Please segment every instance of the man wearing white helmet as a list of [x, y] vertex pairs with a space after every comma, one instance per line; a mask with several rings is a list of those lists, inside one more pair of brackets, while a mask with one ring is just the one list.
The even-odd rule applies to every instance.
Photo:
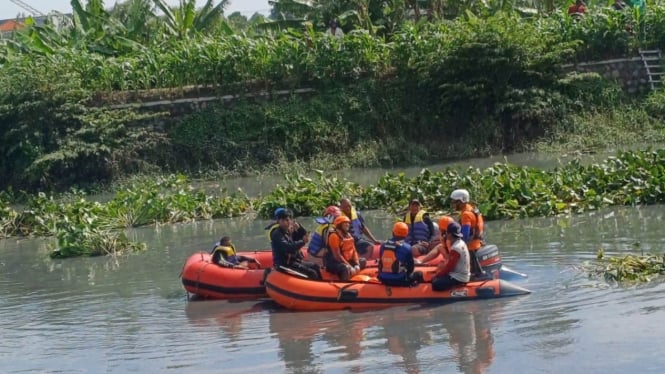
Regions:
[[450, 196], [454, 209], [460, 213], [459, 221], [464, 242], [467, 244], [471, 257], [471, 269], [472, 273], [479, 273], [480, 271], [475, 255], [477, 250], [481, 248], [484, 244], [484, 221], [482, 215], [475, 205], [471, 204], [469, 192], [465, 189], [455, 189]]

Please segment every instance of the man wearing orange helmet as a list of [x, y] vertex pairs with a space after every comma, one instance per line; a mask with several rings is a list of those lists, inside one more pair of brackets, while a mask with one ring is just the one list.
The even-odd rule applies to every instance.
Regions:
[[348, 280], [360, 270], [360, 264], [353, 237], [350, 233], [350, 227], [351, 221], [346, 215], [339, 215], [334, 221], [335, 231], [330, 233], [328, 240], [329, 251], [325, 254], [324, 261], [326, 271], [337, 275], [340, 279], [344, 281]]
[[403, 286], [408, 287], [423, 281], [423, 274], [419, 271], [414, 271], [415, 264], [410, 245], [404, 241], [409, 232], [409, 228], [407, 224], [403, 222], [398, 222], [394, 224], [392, 231], [393, 237], [381, 245], [380, 252], [378, 279], [384, 284], [390, 286]]
[[317, 229], [312, 233], [308, 247], [309, 254], [315, 257], [320, 258], [324, 256], [327, 250], [329, 234], [334, 230], [334, 225], [333, 223], [335, 219], [342, 214], [341, 210], [336, 206], [332, 205], [327, 207], [324, 213], [324, 217], [319, 217], [315, 220], [318, 225]]

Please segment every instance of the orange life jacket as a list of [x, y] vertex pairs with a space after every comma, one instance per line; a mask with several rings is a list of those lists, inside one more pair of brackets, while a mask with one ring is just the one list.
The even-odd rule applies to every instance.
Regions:
[[465, 204], [460, 213], [460, 224], [463, 225], [462, 220], [463, 216], [469, 217], [471, 222], [471, 227], [470, 240], [467, 244], [469, 251], [475, 251], [481, 248], [484, 244], [484, 220], [479, 210], [470, 204]]
[[341, 256], [348, 262], [354, 261], [356, 249], [355, 246], [355, 242], [353, 236], [348, 233], [346, 235], [342, 236], [340, 232], [335, 231], [330, 233], [330, 236], [335, 235], [340, 238], [341, 245], [340, 252]]

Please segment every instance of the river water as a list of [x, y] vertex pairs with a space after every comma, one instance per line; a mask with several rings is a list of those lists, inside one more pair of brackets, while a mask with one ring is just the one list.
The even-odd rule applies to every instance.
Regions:
[[[188, 301], [178, 276], [183, 263], [192, 252], [208, 249], [221, 234], [231, 235], [239, 248], [266, 248], [263, 228], [267, 222], [240, 218], [171, 226], [141, 228], [130, 233], [136, 239], [147, 242], [148, 251], [117, 258], [80, 258], [51, 261], [47, 255], [52, 239], [0, 240], [0, 373], [37, 372], [95, 373], [113, 372], [282, 373], [346, 373], [350, 372], [425, 373], [591, 373], [661, 372], [665, 362], [660, 345], [665, 334], [665, 282], [618, 286], [589, 278], [575, 266], [594, 257], [600, 247], [609, 255], [646, 251], [662, 254], [665, 242], [662, 232], [665, 206], [619, 208], [569, 217], [487, 222], [488, 241], [500, 246], [505, 264], [530, 276], [519, 284], [533, 291], [530, 295], [496, 300], [459, 302], [447, 305], [398, 307], [368, 312], [288, 312], [265, 300], [235, 302], [221, 301]], [[379, 238], [388, 236], [393, 218], [382, 212], [365, 212], [368, 224]]]

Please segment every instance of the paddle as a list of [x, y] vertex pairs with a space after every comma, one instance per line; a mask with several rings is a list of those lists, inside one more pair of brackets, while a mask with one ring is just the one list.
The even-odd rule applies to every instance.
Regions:
[[283, 266], [282, 267], [280, 264], [279, 269], [291, 275], [292, 275], [306, 279], [308, 279], [310, 278], [306, 275], [296, 271], [290, 268]]

